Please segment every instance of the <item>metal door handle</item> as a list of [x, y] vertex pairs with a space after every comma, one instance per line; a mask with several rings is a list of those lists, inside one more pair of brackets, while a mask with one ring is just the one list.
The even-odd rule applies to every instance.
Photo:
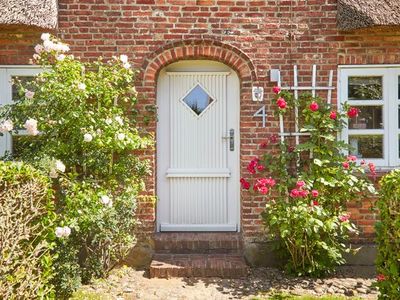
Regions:
[[229, 136], [227, 136], [221, 137], [224, 139], [229, 139], [229, 147], [230, 151], [234, 151], [234, 129], [230, 129], [229, 132]]

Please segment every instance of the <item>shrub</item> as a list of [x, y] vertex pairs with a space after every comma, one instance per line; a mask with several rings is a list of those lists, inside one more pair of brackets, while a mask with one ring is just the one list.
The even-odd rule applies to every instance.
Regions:
[[[101, 58], [93, 62], [83, 62], [72, 55], [63, 54], [69, 50], [67, 46], [48, 34], [42, 34], [43, 43], [35, 47], [34, 61], [41, 64], [44, 70], [32, 82], [23, 83], [15, 81], [19, 88], [19, 99], [11, 105], [4, 107], [0, 113], [0, 131], [9, 131], [18, 132], [18, 128], [25, 128], [30, 138], [20, 140], [20, 152], [12, 156], [30, 163], [44, 171], [52, 178], [56, 199], [56, 211], [59, 217], [58, 227], [56, 228], [57, 246], [54, 251], [60, 255], [54, 264], [56, 273], [53, 282], [56, 286], [57, 298], [66, 298], [82, 283], [86, 283], [94, 277], [106, 276], [116, 263], [127, 254], [134, 241], [136, 196], [145, 188], [143, 179], [149, 172], [148, 161], [135, 154], [151, 146], [153, 139], [137, 126], [138, 113], [135, 108], [137, 101], [137, 94], [133, 85], [135, 73], [131, 68], [126, 55], [106, 61]], [[144, 118], [145, 114], [141, 113], [140, 118]]]
[[268, 237], [275, 241], [280, 254], [288, 261], [286, 267], [289, 271], [298, 275], [322, 275], [331, 271], [337, 265], [344, 263], [343, 253], [351, 250], [346, 244], [350, 233], [357, 234], [356, 227], [352, 224], [346, 211], [346, 204], [376, 191], [364, 172], [368, 169], [373, 175], [376, 167], [363, 161], [359, 165], [355, 156], [344, 156], [342, 153], [349, 148], [344, 142], [337, 140], [338, 134], [345, 124], [346, 118], [358, 112], [348, 106], [344, 107], [345, 112], [337, 111], [320, 98], [303, 93], [297, 101], [290, 92], [280, 90], [275, 88], [278, 110], [277, 114], [291, 114], [294, 107], [299, 107], [300, 131], [310, 135], [297, 146], [288, 142], [279, 141], [277, 136], [271, 136], [268, 141], [262, 144], [263, 148], [270, 145], [273, 151], [251, 160], [247, 168], [250, 174], [251, 180], [241, 179], [242, 188], [268, 199], [266, 209], [262, 215], [264, 223], [268, 230]]
[[49, 282], [52, 278], [52, 264], [54, 257], [51, 253], [54, 243], [55, 217], [51, 184], [48, 178], [29, 166], [22, 163], [16, 163], [0, 161], [0, 294], [3, 299], [31, 299], [52, 297], [54, 293], [53, 287]]
[[397, 299], [400, 294], [400, 170], [394, 170], [382, 178], [380, 182], [381, 187], [379, 200], [377, 202], [377, 206], [380, 212], [380, 221], [376, 225], [378, 250], [377, 265], [378, 276], [377, 277], [380, 294], [380, 299]]

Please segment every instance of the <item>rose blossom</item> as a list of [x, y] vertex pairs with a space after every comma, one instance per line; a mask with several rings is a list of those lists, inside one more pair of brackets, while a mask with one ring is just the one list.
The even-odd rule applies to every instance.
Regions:
[[43, 46], [41, 44], [37, 44], [34, 48], [34, 49], [37, 54], [41, 54], [44, 50]]
[[339, 220], [342, 222], [345, 222], [349, 220], [350, 216], [348, 214], [344, 214], [344, 215], [339, 216]]
[[269, 139], [271, 143], [277, 143], [278, 139], [278, 135], [277, 134], [273, 134]]
[[116, 116], [115, 119], [120, 125], [123, 125], [123, 121], [121, 117], [120, 116]]
[[67, 226], [63, 226], [65, 227], [56, 227], [55, 233], [58, 238], [68, 237], [71, 233], [71, 229]]
[[304, 198], [308, 196], [309, 195], [309, 191], [307, 190], [300, 190], [299, 192], [299, 196], [303, 197]]
[[111, 207], [112, 205], [112, 200], [106, 195], [104, 195], [100, 197], [100, 202], [105, 205]]
[[312, 203], [313, 206], [319, 206], [319, 202], [317, 200], [313, 200]]
[[276, 102], [276, 103], [280, 109], [285, 109], [287, 105], [287, 104], [284, 98], [278, 98]]
[[311, 193], [313, 197], [318, 197], [319, 195], [319, 194], [318, 190], [312, 190]]
[[344, 169], [349, 169], [349, 163], [347, 162], [343, 162], [342, 165]]
[[330, 117], [329, 115], [330, 119], [335, 120], [337, 119], [337, 115], [336, 111], [331, 111], [330, 113]]
[[347, 155], [347, 159], [346, 157], [347, 161], [353, 161], [353, 162], [357, 160], [357, 157], [353, 155], [349, 155], [348, 157]]
[[39, 133], [37, 129], [37, 120], [30, 118], [25, 122], [24, 127], [26, 128], [29, 135], [34, 135], [34, 136], [38, 134]]
[[84, 135], [84, 141], [87, 142], [91, 142], [93, 140], [93, 136], [91, 134], [87, 133], [85, 134]]
[[128, 62], [128, 58], [127, 55], [120, 55], [120, 61], [123, 63], [127, 63]]
[[257, 170], [259, 171], [263, 171], [265, 169], [263, 165], [257, 165]]
[[243, 178], [241, 178], [240, 181], [242, 189], [249, 190], [250, 186], [250, 183]]
[[128, 63], [124, 63], [123, 66], [125, 69], [129, 69], [131, 66], [131, 64], [127, 62]]
[[353, 107], [352, 107], [348, 110], [347, 114], [349, 118], [353, 118], [357, 116], [359, 112], [359, 110], [357, 108]]
[[305, 182], [303, 181], [299, 181], [296, 183], [296, 187], [298, 188], [302, 188], [305, 184]]
[[281, 90], [281, 88], [277, 86], [275, 86], [274, 88], [273, 86], [273, 91], [275, 94], [279, 94]]
[[318, 102], [317, 104], [314, 100], [310, 105], [309, 107], [311, 111], [315, 112], [316, 111], [320, 108], [319, 107]]
[[26, 89], [25, 96], [26, 98], [31, 99], [34, 97], [35, 93], [31, 91], [27, 90]]
[[55, 163], [55, 169], [63, 173], [65, 172], [66, 167], [62, 161], [58, 160], [56, 160]]
[[64, 60], [66, 56], [64, 54], [60, 54], [56, 56], [56, 59], [59, 61], [63, 61]]
[[260, 143], [260, 148], [264, 149], [267, 148], [268, 144], [267, 140], [266, 142], [264, 142]]
[[8, 132], [12, 130], [13, 130], [13, 122], [10, 120], [7, 120], [3, 121], [0, 125], [0, 132], [3, 133]]
[[376, 277], [377, 281], [380, 282], [386, 280], [386, 278], [384, 274], [378, 274]]
[[290, 196], [294, 198], [299, 197], [300, 193], [297, 189], [292, 189], [290, 193]]
[[50, 34], [48, 33], [42, 33], [41, 35], [41, 39], [44, 41], [49, 40], [50, 36]]

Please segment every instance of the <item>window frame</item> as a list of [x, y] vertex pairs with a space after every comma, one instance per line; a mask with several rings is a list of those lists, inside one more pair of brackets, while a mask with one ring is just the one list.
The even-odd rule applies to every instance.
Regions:
[[[0, 106], [10, 104], [13, 102], [12, 97], [12, 82], [11, 84], [12, 77], [19, 76], [19, 77], [28, 76], [34, 76], [39, 74], [43, 70], [40, 66], [30, 65], [0, 65]], [[12, 152], [12, 134], [6, 133], [2, 136], [0, 136], [0, 156], [3, 156], [7, 152]], [[21, 129], [17, 135], [26, 135], [26, 131]]]
[[[364, 158], [369, 162], [373, 162], [378, 166], [384, 168], [389, 168], [398, 167], [400, 162], [399, 151], [399, 137], [400, 133], [399, 122], [399, 114], [398, 114], [400, 102], [398, 90], [400, 71], [400, 65], [341, 65], [338, 69], [338, 86], [339, 106], [345, 102], [353, 106], [383, 106], [382, 115], [383, 129], [349, 129], [346, 122], [346, 126], [341, 133], [341, 139], [348, 143], [349, 134], [358, 135], [383, 135], [383, 159]], [[362, 77], [373, 76], [377, 76], [382, 77], [382, 100], [348, 100], [348, 78], [352, 76], [358, 76]]]

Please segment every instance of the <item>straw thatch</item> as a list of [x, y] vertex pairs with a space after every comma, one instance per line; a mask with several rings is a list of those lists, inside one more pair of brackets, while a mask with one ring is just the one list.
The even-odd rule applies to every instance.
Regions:
[[351, 30], [355, 29], [379, 26], [393, 26], [400, 25], [400, 0], [338, 0], [338, 28], [344, 30]]
[[57, 27], [58, 11], [58, 5], [57, 0], [0, 0], [0, 24], [13, 25], [24, 25], [35, 26], [47, 29], [54, 29]]

